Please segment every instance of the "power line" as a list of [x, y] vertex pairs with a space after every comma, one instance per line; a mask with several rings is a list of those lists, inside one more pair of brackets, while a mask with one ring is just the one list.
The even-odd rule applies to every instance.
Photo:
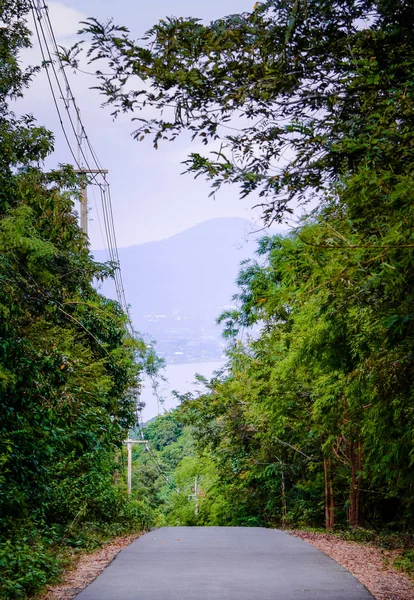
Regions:
[[[108, 200], [110, 217], [110, 221], [113, 230], [114, 246], [117, 263], [120, 264], [118, 251], [115, 234], [115, 229], [113, 215], [112, 206], [111, 191], [109, 183], [107, 187], [108, 193]], [[124, 308], [127, 315], [130, 321], [131, 321], [129, 313], [129, 308], [126, 300], [123, 281], [121, 269], [119, 267], [118, 277], [119, 275], [119, 283], [121, 294], [124, 304]]]
[[[75, 125], [67, 103], [64, 98], [64, 93], [55, 66], [51, 51], [49, 47], [42, 21], [40, 8], [34, 7], [32, 2], [32, 11], [34, 19], [37, 37], [40, 45], [44, 64], [48, 77], [49, 85], [55, 100], [56, 96], [48, 68], [50, 65], [60, 96], [61, 100], [63, 100], [66, 111], [72, 131], [76, 139], [78, 139]], [[81, 167], [78, 160], [75, 156], [73, 151], [68, 141], [76, 166], [80, 169]], [[82, 156], [87, 166], [89, 167], [87, 159], [81, 147], [80, 149]], [[54, 102], [60, 116], [60, 112], [57, 106], [57, 101]], [[64, 132], [66, 138], [67, 136], [65, 129]], [[63, 122], [62, 120], [62, 128], [64, 129]]]
[[[83, 121], [59, 53], [59, 49], [50, 19], [48, 7], [44, 1], [36, 7], [32, 0], [31, 7], [36, 33], [40, 48], [48, 82], [63, 133], [78, 172], [84, 174], [93, 174], [91, 182], [99, 187], [105, 234], [109, 259], [115, 266], [113, 273], [113, 277], [117, 299], [127, 318], [126, 329], [129, 336], [133, 337], [134, 331], [128, 304], [126, 300], [125, 291], [120, 264], [112, 206], [111, 189], [96, 153], [87, 134]], [[77, 143], [78, 153], [77, 158], [72, 146], [63, 119], [58, 100], [58, 94], [62, 102], [69, 121], [70, 127]], [[145, 440], [146, 448], [159, 473], [171, 488], [175, 490], [175, 485], [171, 482], [161, 466], [149, 443]], [[83, 324], [68, 313], [64, 309], [59, 303], [55, 301], [57, 308], [69, 318], [73, 320], [95, 339], [105, 352], [109, 354], [99, 341]], [[61, 82], [51, 54], [55, 54], [63, 82]], [[143, 442], [144, 438], [139, 417], [137, 415], [137, 427]], [[39, 285], [30, 274], [26, 272], [38, 290], [43, 294]], [[86, 152], [89, 148], [91, 160], [97, 169], [91, 168]], [[74, 111], [78, 127], [77, 131], [71, 111], [71, 105]], [[83, 149], [82, 143], [84, 139], [88, 149]], [[103, 233], [98, 212], [97, 211], [102, 237]], [[47, 37], [48, 35], [52, 49], [50, 49]], [[57, 85], [58, 93], [54, 89]], [[85, 167], [81, 166], [84, 160]]]
[[[107, 356], [118, 366], [120, 366], [113, 358], [110, 353], [94, 334], [80, 321], [74, 317], [64, 309], [61, 303], [55, 299], [51, 299], [49, 292], [45, 291], [33, 276], [19, 261], [14, 253], [12, 252], [12, 257], [20, 268], [32, 282], [31, 284], [50, 305], [58, 309], [63, 314], [82, 328], [89, 336], [93, 338]], [[0, 257], [5, 263], [6, 261], [11, 270], [12, 276], [18, 277], [30, 287], [29, 281], [11, 265], [9, 260], [5, 257]]]
[[[77, 104], [62, 61], [46, 3], [43, 1], [42, 5], [35, 6], [31, 5], [36, 31], [48, 80], [61, 126], [72, 156], [79, 172], [98, 171], [92, 179], [99, 186], [106, 238], [110, 259], [115, 265], [113, 276], [116, 294], [119, 303], [127, 316], [127, 329], [129, 334], [133, 336], [133, 327], [125, 294], [121, 270], [114, 223], [110, 187], [103, 173], [98, 173], [103, 171], [100, 162], [88, 136]], [[64, 125], [49, 69], [50, 65], [74, 136], [77, 141], [79, 156], [77, 160]], [[91, 154], [92, 161], [98, 169], [91, 169], [88, 158], [81, 144], [84, 139]], [[51, 53], [55, 54], [63, 80], [62, 86]], [[79, 128], [78, 133], [71, 113], [71, 104], [74, 109]], [[47, 41], [46, 32], [49, 38], [52, 48], [52, 52]], [[84, 170], [81, 165], [81, 156], [86, 166]], [[102, 182], [96, 182], [100, 175], [104, 178]], [[66, 90], [66, 98], [65, 98], [63, 86]]]
[[[50, 20], [48, 7], [44, 1], [35, 8], [32, 1], [31, 7], [37, 35], [47, 76], [48, 82], [63, 132], [78, 172], [84, 174], [88, 173], [94, 176], [87, 181], [99, 187], [104, 229], [109, 259], [114, 266], [113, 277], [116, 295], [119, 304], [126, 316], [125, 328], [128, 336], [134, 337], [134, 330], [126, 297], [119, 257], [112, 204], [111, 189], [96, 153], [88, 136], [64, 66], [62, 62], [52, 24]], [[58, 95], [62, 101], [73, 134], [76, 140], [78, 151], [78, 157], [76, 157], [66, 130], [58, 100]], [[175, 488], [163, 470], [148, 442], [145, 443], [150, 458], [159, 472], [171, 489]], [[140, 425], [139, 418], [137, 418], [137, 425], [143, 440], [144, 438]], [[89, 149], [92, 164], [97, 168], [91, 168], [87, 154]], [[67, 317], [72, 318], [62, 307], [57, 306]], [[59, 70], [56, 69], [52, 54], [55, 55]], [[74, 112], [78, 127], [76, 128], [71, 108]], [[98, 212], [99, 228], [103, 234]], [[82, 143], [83, 139], [87, 145], [84, 149]], [[52, 50], [50, 49], [47, 37], [48, 35]], [[90, 333], [79, 321], [80, 326]], [[86, 185], [83, 192], [86, 196]], [[57, 85], [58, 92], [54, 91]], [[84, 160], [85, 167], [81, 166]], [[63, 82], [60, 81], [59, 72]]]
[[145, 438], [143, 430], [142, 415], [141, 412], [137, 420], [137, 425], [139, 434], [142, 440], [146, 441], [146, 449], [153, 462], [156, 466], [161, 476], [165, 479], [166, 483], [170, 486], [171, 489], [176, 489], [175, 485], [168, 477], [163, 470], [156, 456], [150, 446], [148, 440], [145, 440]]
[[48, 64], [45, 55], [39, 31], [36, 21], [35, 10], [32, 5], [31, 9], [33, 17], [36, 33], [38, 39], [42, 57], [43, 62], [46, 72], [54, 103], [62, 130], [72, 156], [76, 165], [79, 166], [75, 154], [73, 150], [63, 123], [63, 121], [57, 100], [51, 80], [50, 74], [48, 68]]
[[[86, 165], [90, 168], [87, 157], [82, 148], [81, 142], [82, 138], [86, 141], [95, 164], [98, 170], [103, 170], [88, 136], [81, 118], [80, 111], [76, 101], [66, 73], [65, 67], [62, 62], [59, 49], [53, 29], [49, 14], [49, 8], [43, 0], [43, 5], [36, 9], [37, 11], [39, 24], [47, 47], [49, 56], [62, 99], [66, 108], [71, 125], [73, 133], [78, 142], [78, 146]], [[45, 36], [42, 24], [42, 16], [44, 15], [45, 28], [47, 32], [52, 45], [52, 50], [56, 57], [66, 90], [66, 100], [55, 69], [51, 54]], [[70, 103], [72, 103], [75, 112], [76, 118], [81, 130], [79, 135], [77, 131], [70, 111]]]
[[[104, 232], [103, 232], [101, 220], [99, 212], [97, 200], [95, 194], [95, 187], [97, 186], [91, 186], [92, 188], [92, 193], [93, 201], [95, 209], [95, 214], [96, 212], [100, 232], [103, 244], [105, 245], [105, 239]], [[109, 255], [107, 249], [108, 248], [105, 248], [106, 255], [109, 259]]]

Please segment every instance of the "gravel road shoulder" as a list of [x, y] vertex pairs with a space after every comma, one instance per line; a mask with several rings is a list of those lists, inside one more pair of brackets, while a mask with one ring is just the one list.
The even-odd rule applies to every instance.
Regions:
[[72, 569], [63, 574], [61, 583], [57, 585], [48, 587], [46, 592], [38, 600], [72, 600], [78, 593], [89, 585], [112, 561], [120, 551], [142, 535], [144, 533], [138, 533], [116, 538], [99, 550], [86, 554], [81, 554], [77, 559]]
[[[370, 592], [376, 600], [414, 600], [414, 584], [410, 578], [392, 568], [391, 564], [394, 558], [398, 555], [398, 551], [387, 551], [371, 545], [345, 541], [331, 534], [327, 534], [294, 530], [289, 533], [311, 544], [329, 556], [352, 573]], [[73, 568], [65, 573], [62, 578], [62, 583], [49, 588], [38, 600], [72, 600], [78, 593], [89, 585], [112, 561], [120, 551], [143, 534], [139, 533], [117, 538], [100, 549], [92, 553], [80, 555]]]
[[387, 551], [371, 545], [345, 541], [331, 534], [318, 533], [294, 530], [289, 532], [314, 546], [329, 556], [352, 573], [370, 592], [376, 600], [414, 600], [414, 585], [412, 581], [407, 575], [398, 572], [391, 566], [392, 560], [398, 556], [398, 551]]

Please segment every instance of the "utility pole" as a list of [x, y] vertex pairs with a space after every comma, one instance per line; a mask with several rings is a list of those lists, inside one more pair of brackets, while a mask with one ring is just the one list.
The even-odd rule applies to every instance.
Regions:
[[118, 467], [119, 463], [119, 452], [120, 451], [116, 450], [114, 459], [115, 463], [116, 466], [114, 471], [113, 476], [114, 485], [117, 487], [119, 482], [119, 471]]
[[[87, 182], [84, 178], [81, 182], [80, 214], [80, 223], [82, 231], [84, 232], [87, 237], [88, 234], [88, 214], [87, 191]], [[101, 174], [106, 175], [108, 172], [108, 170], [100, 169], [93, 169], [81, 168], [79, 169], [74, 169], [74, 172], [81, 175], [96, 174]]]
[[124, 443], [127, 447], [128, 463], [128, 492], [129, 496], [131, 494], [132, 486], [132, 444], [148, 444], [147, 440], [134, 440], [130, 438], [126, 440], [125, 439]]
[[198, 476], [196, 476], [195, 481], [194, 496], [195, 494], [195, 515], [198, 515], [199, 510], [198, 495]]
[[195, 515], [198, 515], [199, 510], [198, 493], [198, 476], [195, 477], [194, 493], [189, 495], [188, 498], [188, 500], [193, 499], [195, 500]]
[[[83, 137], [82, 131], [82, 127], [80, 115], [80, 109], [75, 105], [77, 117], [77, 163], [80, 169], [74, 169], [74, 172], [85, 176], [89, 174], [101, 174], [106, 175], [109, 170], [84, 168], [81, 166], [82, 142]], [[87, 192], [87, 183], [86, 178], [83, 178], [81, 182], [80, 215], [80, 226], [85, 235], [88, 236], [88, 215]], [[73, 101], [75, 103], [74, 98]]]

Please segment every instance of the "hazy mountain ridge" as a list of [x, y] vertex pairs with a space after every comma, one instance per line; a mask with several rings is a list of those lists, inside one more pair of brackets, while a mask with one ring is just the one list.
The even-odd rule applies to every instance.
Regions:
[[[131, 311], [135, 326], [144, 333], [149, 333], [157, 340], [159, 353], [172, 362], [183, 362], [193, 360], [210, 360], [219, 358], [222, 351], [220, 331], [214, 322], [224, 307], [232, 305], [232, 297], [236, 291], [236, 280], [242, 260], [253, 257], [257, 246], [256, 240], [262, 236], [263, 232], [254, 234], [255, 225], [248, 220], [237, 218], [223, 218], [206, 221], [164, 240], [118, 249], [127, 301], [131, 304]], [[105, 282], [102, 292], [113, 296], [113, 282]], [[98, 251], [94, 253], [97, 260], [105, 261], [105, 251]]]

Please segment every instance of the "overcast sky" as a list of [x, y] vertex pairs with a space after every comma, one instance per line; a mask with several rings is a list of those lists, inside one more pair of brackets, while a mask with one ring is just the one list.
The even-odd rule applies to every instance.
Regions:
[[[118, 243], [120, 247], [166, 238], [195, 224], [214, 217], [230, 217], [259, 218], [251, 209], [257, 198], [253, 197], [243, 201], [239, 199], [237, 188], [227, 188], [217, 194], [216, 200], [208, 197], [211, 190], [208, 183], [201, 179], [194, 180], [191, 175], [179, 175], [185, 169], [181, 163], [191, 149], [188, 140], [161, 144], [159, 151], [153, 149], [150, 139], [140, 143], [131, 138], [133, 126], [127, 117], [112, 121], [109, 109], [100, 109], [101, 100], [97, 92], [89, 90], [94, 78], [81, 74], [74, 75], [69, 71], [70, 82], [80, 109], [85, 127], [103, 167], [109, 170]], [[195, 16], [208, 20], [229, 14], [252, 9], [253, 0], [171, 0], [153, 0], [149, 2], [96, 0], [69, 0], [65, 3], [49, 2], [51, 20], [59, 45], [70, 46], [75, 40], [80, 21], [91, 15], [101, 20], [113, 17], [117, 23], [127, 25], [135, 37], [139, 37], [158, 20], [167, 16]], [[45, 125], [54, 132], [56, 137], [55, 152], [46, 165], [51, 167], [61, 162], [71, 162], [71, 156], [61, 131], [52, 100], [45, 73], [41, 72], [37, 77], [20, 106], [20, 110], [33, 113], [40, 123]], [[99, 195], [90, 188], [90, 233], [91, 247], [97, 249], [105, 246], [98, 219]], [[24, 62], [40, 63], [38, 44], [34, 41], [34, 47], [23, 56]], [[71, 135], [71, 144], [76, 145], [75, 136]]]

